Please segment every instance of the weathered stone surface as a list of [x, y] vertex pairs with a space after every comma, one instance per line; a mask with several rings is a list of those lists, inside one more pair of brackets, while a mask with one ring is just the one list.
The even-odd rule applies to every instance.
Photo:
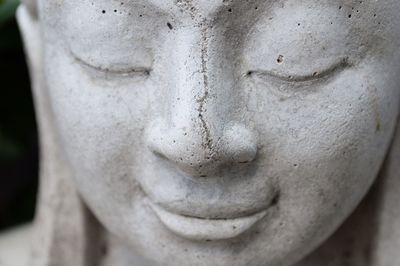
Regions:
[[[31, 69], [42, 142], [42, 176], [41, 195], [36, 223], [37, 235], [32, 260], [34, 266], [67, 265], [87, 266], [164, 265], [223, 265], [314, 266], [318, 265], [385, 266], [400, 264], [400, 213], [396, 205], [399, 199], [399, 131], [396, 135], [400, 95], [400, 42], [399, 0], [371, 1], [294, 1], [235, 1], [188, 0], [86, 1], [79, 0], [59, 1], [39, 0], [38, 7], [32, 1], [29, 10], [22, 6], [18, 14]], [[365, 196], [375, 180], [374, 189]]]

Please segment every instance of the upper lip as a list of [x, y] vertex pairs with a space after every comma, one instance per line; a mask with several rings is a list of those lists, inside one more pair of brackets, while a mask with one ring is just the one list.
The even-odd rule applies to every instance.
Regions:
[[192, 218], [212, 220], [233, 219], [245, 217], [258, 213], [269, 208], [277, 203], [279, 196], [279, 191], [264, 197], [259, 197], [244, 199], [241, 196], [230, 198], [215, 200], [195, 198], [188, 197], [180, 200], [166, 200], [165, 198], [157, 200], [152, 197], [148, 197], [152, 202], [169, 212], [182, 216]]
[[[271, 181], [274, 177], [264, 177], [260, 179], [250, 181], [238, 174], [232, 175], [224, 175], [217, 178], [200, 179], [192, 179], [176, 173], [173, 169], [166, 168], [161, 174], [157, 168], [155, 171], [147, 171], [143, 177], [138, 181], [143, 192], [151, 202], [159, 206], [169, 212], [185, 217], [211, 220], [226, 219], [233, 219], [250, 216], [265, 210], [276, 204], [280, 194], [280, 189]], [[161, 175], [163, 178], [154, 179]]]

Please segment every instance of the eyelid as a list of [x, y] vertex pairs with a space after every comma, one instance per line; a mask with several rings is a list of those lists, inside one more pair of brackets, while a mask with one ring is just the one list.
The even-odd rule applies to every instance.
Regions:
[[316, 71], [310, 74], [306, 75], [300, 75], [290, 74], [286, 75], [278, 73], [277, 71], [261, 70], [251, 70], [246, 73], [246, 76], [250, 76], [254, 75], [259, 76], [268, 76], [280, 79], [281, 80], [289, 82], [304, 82], [316, 80], [326, 78], [350, 66], [348, 56], [339, 60], [335, 63], [321, 71]]
[[72, 57], [81, 65], [88, 69], [106, 74], [112, 75], [127, 76], [135, 75], [136, 76], [143, 76], [145, 77], [150, 75], [151, 69], [146, 67], [130, 67], [117, 69], [103, 68], [105, 67], [96, 66], [87, 62], [74, 54], [74, 53], [71, 52]]

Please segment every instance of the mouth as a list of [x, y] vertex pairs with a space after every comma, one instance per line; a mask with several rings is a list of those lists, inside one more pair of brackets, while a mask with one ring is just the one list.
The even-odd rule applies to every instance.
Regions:
[[234, 238], [242, 234], [252, 228], [255, 224], [266, 216], [267, 210], [262, 211], [245, 216], [234, 218], [225, 218], [212, 219], [197, 217], [183, 215], [171, 212], [148, 200], [148, 204], [150, 207], [158, 217], [164, 226], [177, 235], [187, 239], [199, 241], [214, 241]]

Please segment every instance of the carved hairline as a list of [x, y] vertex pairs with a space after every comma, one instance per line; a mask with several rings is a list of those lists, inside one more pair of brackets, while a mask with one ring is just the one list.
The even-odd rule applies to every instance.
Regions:
[[32, 16], [37, 17], [37, 0], [22, 0], [23, 5], [27, 8], [29, 12]]

